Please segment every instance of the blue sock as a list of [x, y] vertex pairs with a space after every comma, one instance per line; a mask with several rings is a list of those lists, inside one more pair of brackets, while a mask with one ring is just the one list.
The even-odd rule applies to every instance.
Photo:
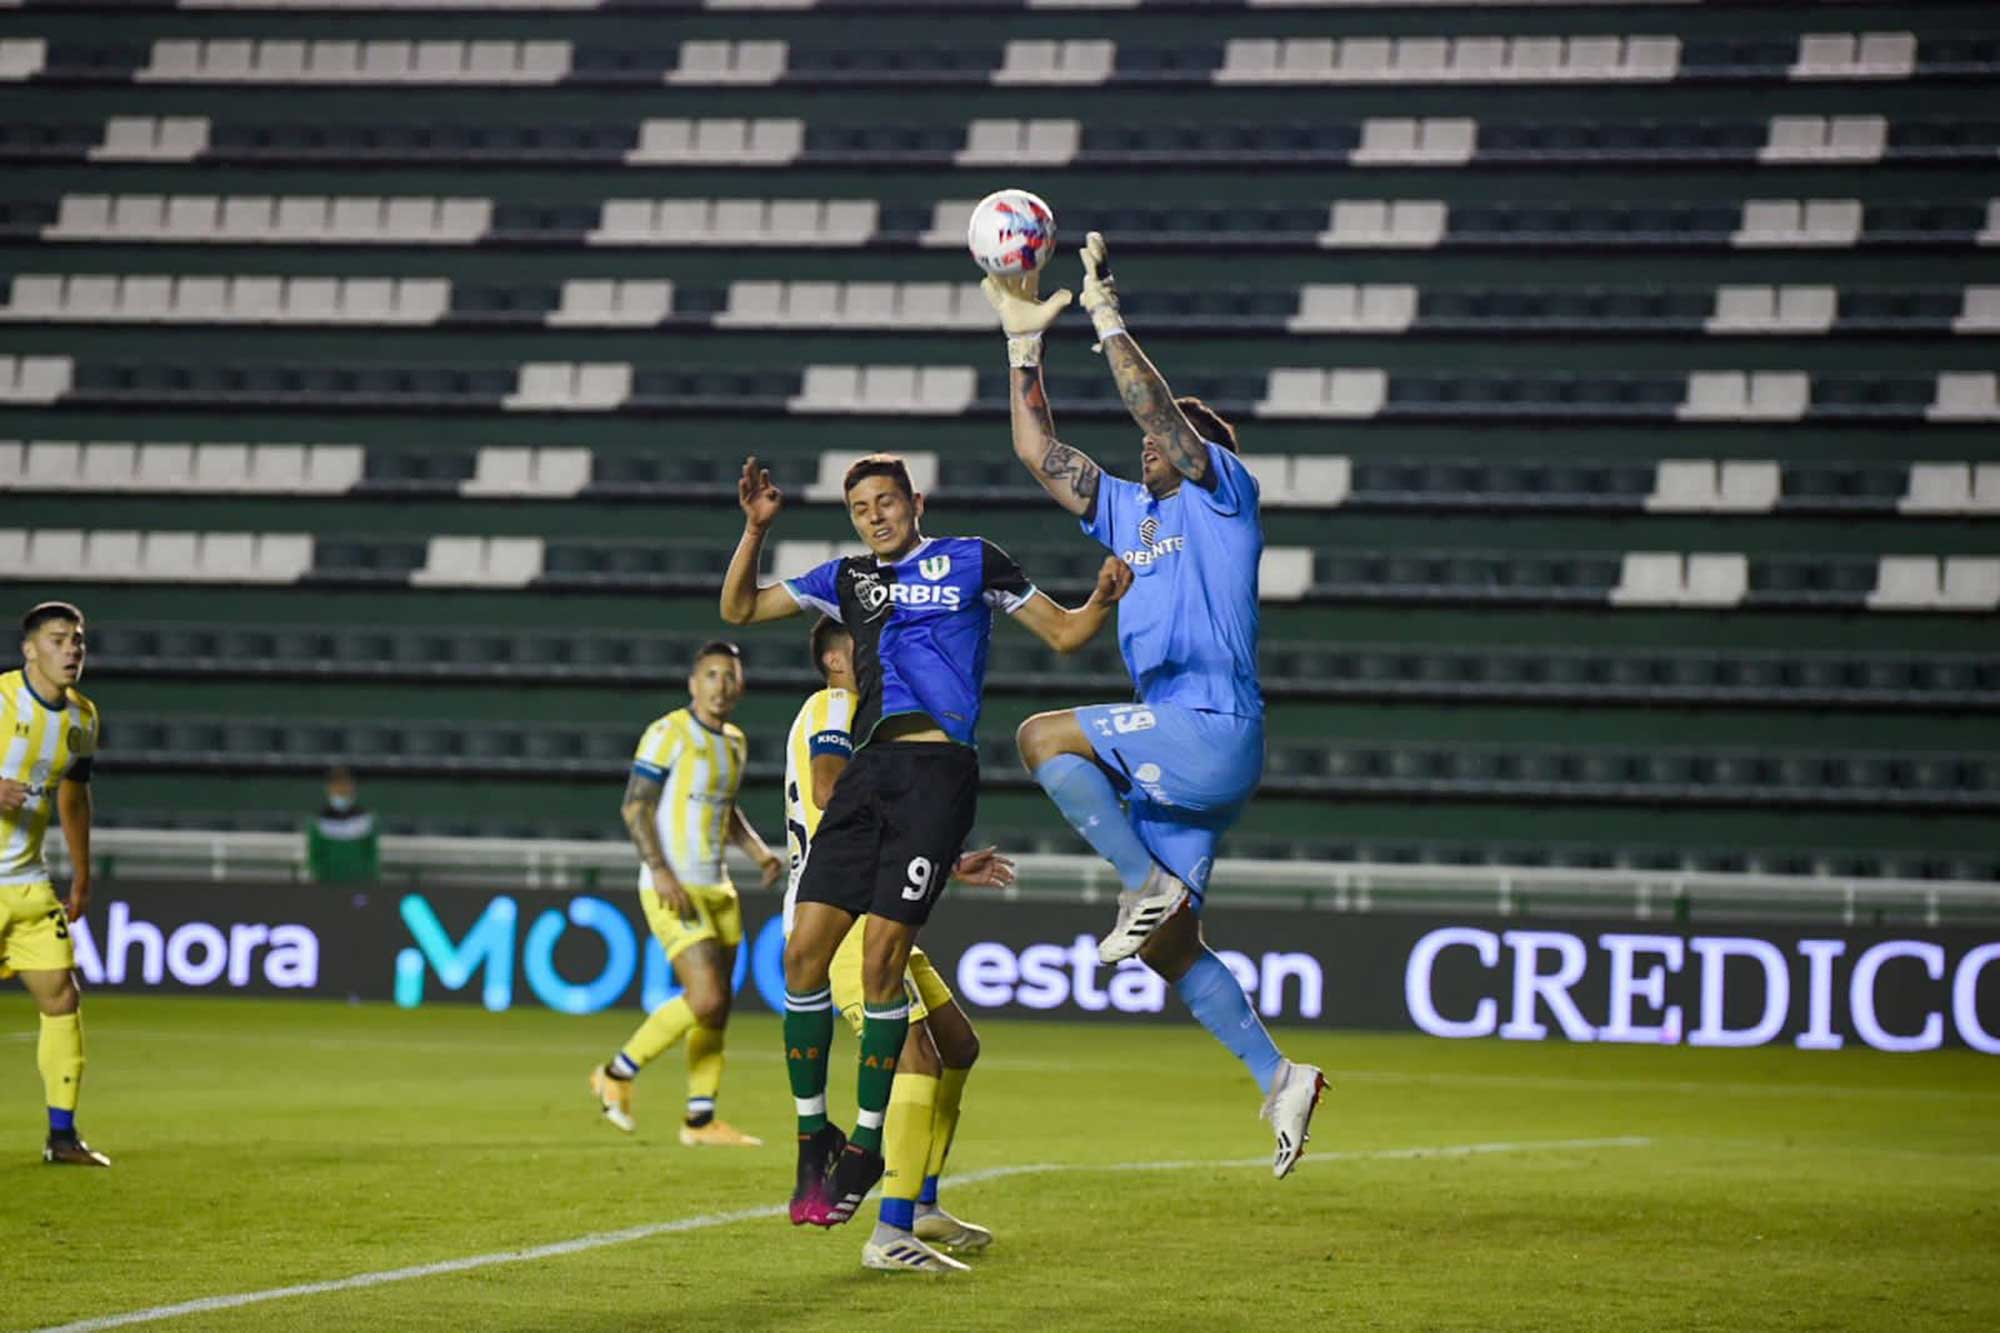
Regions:
[[1231, 971], [1207, 948], [1175, 985], [1176, 992], [1207, 1030], [1247, 1065], [1262, 1092], [1268, 1093], [1283, 1059]]
[[939, 1177], [935, 1175], [925, 1176], [917, 1202], [921, 1205], [930, 1206], [936, 1206], [938, 1201], [938, 1193]]
[[913, 1229], [916, 1200], [884, 1198], [881, 1203], [880, 1218], [882, 1224], [904, 1231], [909, 1231]]
[[1114, 866], [1125, 889], [1138, 889], [1152, 873], [1154, 859], [1131, 826], [1111, 781], [1092, 763], [1074, 754], [1059, 754], [1033, 771], [1034, 780], [1044, 789], [1072, 827]]
[[74, 1121], [75, 1115], [73, 1110], [49, 1107], [48, 1112], [49, 1128], [51, 1133], [61, 1133], [65, 1134], [74, 1132]]

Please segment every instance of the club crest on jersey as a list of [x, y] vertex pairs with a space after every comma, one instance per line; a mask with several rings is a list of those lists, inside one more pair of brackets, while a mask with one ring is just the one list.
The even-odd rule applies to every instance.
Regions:
[[1142, 543], [1148, 547], [1152, 546], [1157, 538], [1158, 530], [1158, 523], [1156, 517], [1148, 516], [1139, 524], [1139, 533]]
[[937, 581], [947, 576], [951, 568], [951, 561], [948, 553], [922, 559], [919, 563], [919, 569], [926, 580]]
[[887, 607], [890, 598], [890, 590], [883, 585], [879, 572], [857, 572], [854, 581], [854, 594], [871, 621]]

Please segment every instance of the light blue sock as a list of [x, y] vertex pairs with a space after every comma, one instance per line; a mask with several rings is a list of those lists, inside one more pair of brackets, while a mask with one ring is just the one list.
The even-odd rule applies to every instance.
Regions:
[[1204, 948], [1199, 957], [1175, 985], [1176, 992], [1207, 1030], [1247, 1065], [1262, 1092], [1268, 1093], [1283, 1059], [1232, 973], [1213, 952]]
[[1114, 866], [1125, 889], [1136, 889], [1143, 885], [1153, 870], [1153, 857], [1130, 825], [1112, 782], [1094, 764], [1074, 754], [1059, 754], [1034, 770], [1033, 776], [1078, 834]]

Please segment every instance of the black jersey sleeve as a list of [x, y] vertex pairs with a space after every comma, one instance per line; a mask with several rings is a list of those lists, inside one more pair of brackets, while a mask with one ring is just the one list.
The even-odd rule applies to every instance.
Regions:
[[1037, 590], [1017, 563], [1001, 548], [981, 538], [982, 568], [982, 594], [987, 603], [1012, 614], [1034, 596]]

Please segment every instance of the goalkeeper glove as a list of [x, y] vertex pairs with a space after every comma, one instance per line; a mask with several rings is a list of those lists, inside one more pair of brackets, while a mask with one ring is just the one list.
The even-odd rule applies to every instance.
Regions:
[[995, 310], [1006, 333], [1010, 368], [1038, 367], [1042, 335], [1073, 298], [1069, 289], [1061, 289], [1044, 299], [1037, 300], [1038, 274], [1026, 274], [1013, 277], [988, 276], [981, 282], [981, 290]]
[[1099, 340], [1095, 350], [1111, 337], [1126, 331], [1118, 303], [1115, 281], [1112, 275], [1105, 240], [1100, 232], [1091, 231], [1079, 253], [1085, 273], [1082, 289], [1081, 305], [1090, 315]]

